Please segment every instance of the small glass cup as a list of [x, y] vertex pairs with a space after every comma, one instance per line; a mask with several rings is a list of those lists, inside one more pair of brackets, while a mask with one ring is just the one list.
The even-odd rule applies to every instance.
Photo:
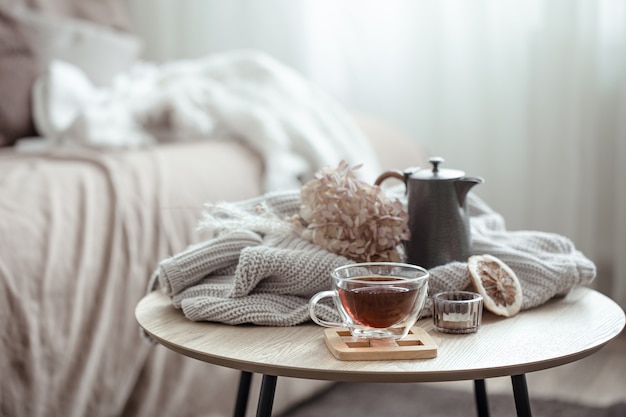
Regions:
[[433, 322], [436, 329], [442, 333], [464, 334], [477, 332], [482, 320], [483, 302], [483, 297], [479, 294], [467, 291], [450, 291], [435, 294], [432, 298], [433, 302], [432, 306], [433, 310]]
[[[325, 327], [348, 328], [352, 336], [371, 339], [403, 339], [417, 320], [426, 300], [428, 285], [429, 272], [424, 268], [410, 264], [386, 262], [371, 262], [346, 265], [336, 268], [331, 274], [332, 290], [317, 293], [309, 300], [309, 313], [314, 322]], [[327, 296], [332, 298], [341, 317], [341, 323], [327, 321], [318, 317], [315, 311], [317, 303]]]

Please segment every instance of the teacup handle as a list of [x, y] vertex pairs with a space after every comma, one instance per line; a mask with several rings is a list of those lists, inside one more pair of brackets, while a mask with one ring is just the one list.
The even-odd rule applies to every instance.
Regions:
[[328, 327], [341, 328], [346, 327], [346, 323], [341, 323], [331, 322], [321, 319], [317, 316], [315, 312], [315, 308], [318, 302], [322, 299], [328, 297], [338, 297], [337, 292], [330, 290], [326, 291], [323, 291], [316, 294], [309, 300], [309, 314], [312, 320], [316, 323], [321, 326]]
[[401, 181], [406, 184], [406, 175], [402, 172], [398, 170], [392, 170], [381, 173], [375, 181], [374, 184], [378, 186], [379, 185], [384, 181], [389, 178], [395, 178]]

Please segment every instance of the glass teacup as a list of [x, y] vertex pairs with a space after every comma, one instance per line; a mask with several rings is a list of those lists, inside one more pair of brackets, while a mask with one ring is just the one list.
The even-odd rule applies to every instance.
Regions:
[[[332, 289], [315, 294], [309, 301], [309, 313], [314, 322], [324, 327], [347, 328], [353, 336], [372, 339], [390, 338], [395, 339], [404, 338], [418, 319], [427, 295], [429, 274], [427, 270], [416, 265], [387, 262], [370, 262], [346, 265], [337, 268], [331, 273]], [[327, 297], [332, 297], [341, 318], [342, 323], [326, 321], [318, 317], [315, 310], [318, 302]]]

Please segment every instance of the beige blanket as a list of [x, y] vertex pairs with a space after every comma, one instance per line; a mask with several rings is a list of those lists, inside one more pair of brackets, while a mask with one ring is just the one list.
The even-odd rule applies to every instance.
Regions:
[[[20, 155], [11, 150], [0, 150], [0, 416], [62, 416], [66, 417], [129, 416], [220, 416], [232, 414], [239, 372], [184, 358], [159, 346], [152, 346], [142, 338], [134, 316], [134, 306], [143, 295], [150, 275], [159, 261], [180, 251], [199, 238], [194, 231], [205, 201], [245, 199], [260, 194], [261, 167], [258, 158], [237, 143], [205, 142], [158, 146], [149, 150], [108, 152], [81, 150], [57, 150], [44, 155]], [[315, 390], [322, 383], [309, 381], [288, 381], [281, 379], [275, 406], [278, 410]]]

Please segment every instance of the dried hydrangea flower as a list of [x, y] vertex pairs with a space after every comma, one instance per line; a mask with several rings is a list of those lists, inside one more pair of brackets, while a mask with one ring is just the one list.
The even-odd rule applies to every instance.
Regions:
[[379, 186], [371, 185], [359, 179], [354, 172], [361, 166], [350, 168], [346, 161], [341, 161], [336, 169], [325, 167], [316, 173], [315, 178], [304, 184], [301, 190], [301, 206], [299, 214], [295, 216], [296, 224], [302, 228], [302, 237], [332, 252], [346, 257], [357, 262], [382, 261], [392, 261], [397, 262], [402, 261], [401, 242], [409, 237], [408, 216], [400, 200], [390, 200]]

